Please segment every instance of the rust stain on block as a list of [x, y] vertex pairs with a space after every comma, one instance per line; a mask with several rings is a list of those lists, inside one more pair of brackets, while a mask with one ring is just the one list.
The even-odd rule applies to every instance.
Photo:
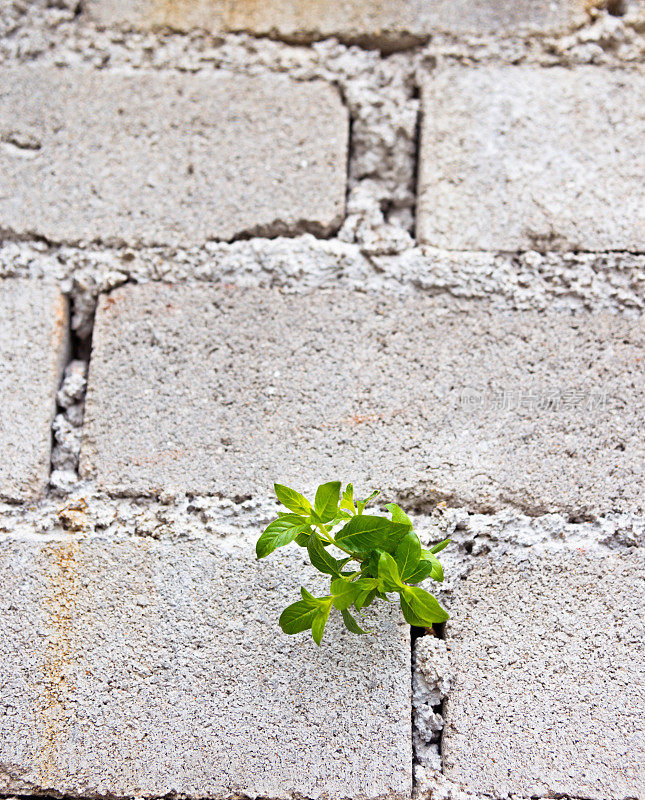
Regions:
[[73, 627], [79, 586], [78, 541], [56, 542], [48, 553], [50, 566], [44, 573], [44, 578], [47, 582], [47, 591], [44, 602], [48, 618], [49, 635], [43, 657], [39, 702], [36, 708], [36, 722], [40, 748], [35, 765], [42, 787], [53, 786], [59, 774], [57, 762], [58, 742], [65, 729], [65, 707], [74, 688], [70, 681], [74, 660], [74, 640]]

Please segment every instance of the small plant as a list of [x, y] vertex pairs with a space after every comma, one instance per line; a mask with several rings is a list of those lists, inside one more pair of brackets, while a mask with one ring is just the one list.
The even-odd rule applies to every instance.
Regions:
[[[391, 503], [385, 506], [392, 517], [364, 514], [365, 507], [379, 494], [377, 490], [364, 500], [355, 502], [352, 484], [348, 484], [341, 496], [341, 482], [335, 481], [318, 486], [313, 506], [301, 493], [280, 484], [274, 484], [276, 496], [289, 513], [279, 512], [278, 519], [271, 522], [258, 539], [256, 547], [257, 559], [263, 558], [278, 548], [293, 543], [307, 548], [311, 563], [320, 572], [330, 576], [330, 594], [316, 598], [301, 586], [302, 599], [287, 607], [280, 616], [279, 623], [285, 634], [293, 634], [311, 629], [314, 641], [320, 645], [332, 607], [340, 611], [346, 628], [354, 634], [366, 634], [350, 611], [351, 606], [359, 613], [376, 600], [389, 601], [388, 594], [397, 593], [405, 620], [411, 625], [425, 627], [447, 620], [449, 616], [432, 594], [415, 585], [428, 578], [443, 582], [443, 568], [435, 555], [449, 543], [449, 538], [428, 549], [423, 549], [409, 518], [398, 505]], [[334, 547], [344, 555], [339, 559], [333, 554]]]

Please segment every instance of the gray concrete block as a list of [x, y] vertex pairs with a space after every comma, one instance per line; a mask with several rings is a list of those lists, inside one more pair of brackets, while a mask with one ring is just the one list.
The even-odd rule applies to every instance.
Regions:
[[336, 89], [321, 82], [299, 83], [278, 75], [251, 77], [221, 73], [186, 74], [138, 71], [130, 75], [119, 71], [25, 67], [3, 69], [0, 78], [0, 172], [4, 178], [0, 204], [0, 226], [21, 235], [40, 235], [55, 241], [90, 241], [196, 245], [212, 239], [228, 240], [241, 235], [293, 234], [308, 231], [326, 237], [341, 224], [344, 212], [348, 129], [348, 116]]
[[608, 71], [591, 66], [575, 68], [485, 67], [440, 70], [425, 81], [423, 93], [423, 119], [418, 202], [418, 236], [421, 242], [455, 250], [643, 250], [645, 246], [645, 158], [642, 143], [645, 138], [645, 76], [640, 70]]
[[325, 479], [351, 480], [366, 493], [375, 486], [411, 503], [441, 500], [485, 510], [516, 505], [533, 513], [559, 509], [576, 517], [602, 511], [643, 509], [642, 472], [645, 450], [643, 430], [645, 376], [640, 362], [645, 344], [644, 322], [605, 315], [502, 314], [480, 304], [455, 305], [426, 297], [395, 298], [334, 289], [289, 296], [276, 290], [247, 290], [229, 286], [171, 286], [158, 283], [120, 288], [100, 301], [94, 335], [81, 458], [82, 475], [96, 475], [100, 486], [121, 495], [187, 492], [237, 497], [270, 495], [274, 480], [309, 491]]
[[355, 637], [331, 619], [320, 649], [304, 633], [288, 638], [276, 623], [282, 607], [298, 597], [299, 579], [315, 591], [302, 551], [296, 549], [256, 562], [253, 531], [245, 538], [176, 539], [172, 540], [71, 537], [62, 541], [4, 540], [0, 546], [0, 663], [3, 677], [0, 698], [0, 792], [54, 792], [72, 796], [229, 798], [233, 797], [408, 798], [411, 790], [410, 683], [409, 630], [393, 605], [370, 617], [376, 636]]
[[66, 300], [57, 287], [50, 283], [18, 279], [3, 279], [0, 285], [0, 498], [16, 501], [33, 499], [45, 490], [49, 476], [53, 418], [56, 406], [56, 394], [67, 357], [68, 308]]
[[326, 0], [274, 0], [270, 3], [231, 3], [224, 0], [181, 0], [177, 3], [160, 0], [88, 0], [88, 17], [102, 25], [118, 25], [145, 29], [165, 27], [181, 30], [200, 28], [218, 34], [229, 32], [244, 32], [296, 41], [308, 41], [334, 36], [342, 40], [394, 49], [426, 40], [432, 33], [445, 32], [456, 34], [514, 34], [565, 31], [586, 21], [586, 4], [581, 0], [476, 0], [386, 0], [341, 0], [331, 3]]
[[645, 789], [645, 744], [641, 715], [645, 700], [644, 560], [642, 551], [614, 553], [588, 551], [506, 557], [503, 562], [478, 558], [457, 593], [445, 631], [453, 668], [452, 688], [443, 708], [446, 721], [442, 741], [444, 775], [471, 791], [496, 798], [562, 796], [614, 800], [640, 797]]

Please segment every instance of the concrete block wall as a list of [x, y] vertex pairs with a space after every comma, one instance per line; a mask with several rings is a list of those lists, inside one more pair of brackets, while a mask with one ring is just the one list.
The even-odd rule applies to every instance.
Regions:
[[[641, 2], [310, 2], [242, 3], [135, 0], [8, 0], [0, 5], [0, 654], [0, 796], [144, 798], [421, 798], [450, 800], [560, 797], [629, 800], [645, 794], [643, 580], [645, 420], [645, 159], [645, 8]], [[372, 636], [352, 637], [333, 621], [320, 650], [304, 635], [284, 637], [276, 619], [302, 583], [316, 590], [316, 578], [299, 550], [256, 563], [253, 542], [277, 510], [270, 487], [277, 480], [306, 491], [336, 477], [409, 508], [424, 542], [451, 536], [440, 595], [452, 618], [437, 631], [411, 630], [394, 609], [371, 615]]]

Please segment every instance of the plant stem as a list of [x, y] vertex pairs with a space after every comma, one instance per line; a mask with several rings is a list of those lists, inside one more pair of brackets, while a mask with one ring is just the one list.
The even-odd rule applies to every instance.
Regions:
[[362, 560], [349, 550], [342, 546], [338, 544], [335, 540], [327, 531], [323, 524], [316, 524], [316, 526], [328, 542], [343, 551], [349, 555], [355, 560], [361, 563]]

